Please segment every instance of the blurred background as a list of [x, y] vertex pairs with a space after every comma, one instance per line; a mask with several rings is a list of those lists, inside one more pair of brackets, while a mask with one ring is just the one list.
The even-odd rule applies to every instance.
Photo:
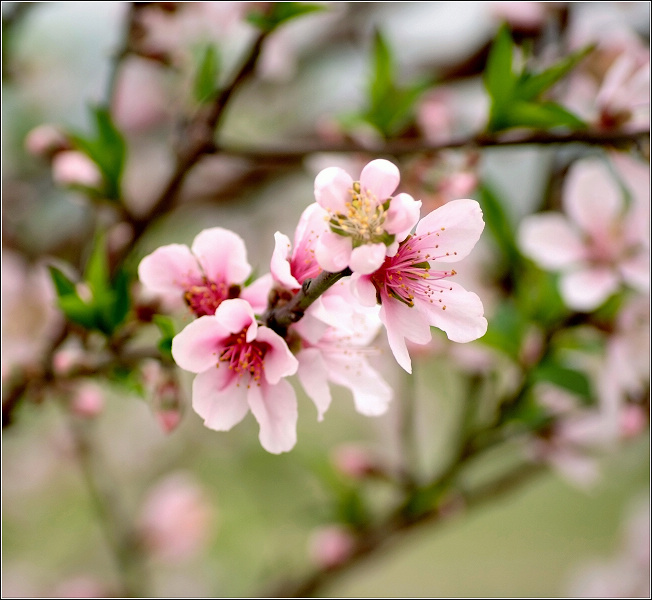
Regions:
[[[227, 434], [206, 430], [189, 405], [191, 376], [181, 373], [182, 403], [171, 416], [127, 388], [90, 380], [65, 399], [43, 396], [40, 403], [22, 402], [3, 436], [3, 468], [2, 597], [110, 597], [117, 586], [115, 567], [85, 481], [71, 429], [80, 418], [101, 462], [102, 480], [148, 541], [148, 593], [158, 597], [220, 597], [256, 595], [281, 574], [300, 574], [315, 560], [316, 536], [337, 519], [328, 504], [331, 487], [352, 485], [338, 470], [336, 450], [356, 445], [396, 462], [400, 447], [396, 435], [401, 393], [413, 393], [420, 427], [416, 443], [424, 472], [444, 464], [469, 369], [490, 360], [508, 381], [511, 364], [476, 342], [463, 355], [436, 335], [431, 347], [414, 356], [414, 378], [409, 384], [381, 338], [373, 362], [398, 392], [389, 414], [372, 419], [356, 414], [349, 391], [337, 389], [325, 420], [318, 424], [313, 404], [299, 392], [298, 445], [289, 453], [274, 457], [259, 447], [257, 426], [251, 416]], [[326, 10], [289, 22], [268, 40], [254, 80], [243, 87], [227, 110], [217, 139], [226, 147], [293, 148], [310, 141], [372, 143], [395, 132], [375, 130], [363, 117], [376, 31], [392, 51], [400, 83], [446, 81], [427, 95], [401, 136], [436, 141], [471, 135], [486, 123], [489, 105], [478, 68], [501, 23], [508, 21], [516, 39], [536, 36], [544, 63], [546, 38], [567, 27], [571, 48], [627, 32], [649, 49], [649, 2], [554, 3], [518, 2], [325, 3]], [[628, 596], [626, 582], [649, 579], [649, 428], [597, 455], [551, 470], [513, 492], [468, 513], [462, 509], [442, 525], [421, 527], [334, 581], [319, 594], [332, 597], [499, 597]], [[91, 130], [90, 106], [107, 98], [115, 51], [121, 44], [130, 3], [3, 3], [2, 384], [15, 364], [24, 365], [59, 326], [44, 265], [55, 259], [82, 268], [80, 252], [106, 214], [27, 143], [31, 131], [46, 123], [77, 133]], [[241, 17], [254, 3], [167, 3], [148, 14], [142, 43], [152, 56], [127, 58], [114, 88], [114, 119], [129, 147], [122, 193], [133, 214], [145, 214], [173, 169], [171, 145], [178, 134], [178, 118], [195, 110], [190, 72], [207, 41], [219, 47], [220, 81], [226, 81], [256, 33]], [[132, 253], [133, 264], [163, 243], [190, 243], [200, 230], [217, 225], [233, 230], [245, 240], [250, 262], [260, 274], [267, 272], [276, 230], [291, 237], [302, 210], [313, 201], [313, 178], [325, 166], [342, 165], [355, 176], [369, 159], [360, 155], [312, 153], [298, 159], [254, 162], [234, 153], [204, 158], [187, 179], [175, 210], [152, 225]], [[472, 173], [496, 191], [515, 222], [543, 208], [554, 166], [583, 150], [553, 146], [513, 146], [447, 155], [442, 167]], [[490, 319], [499, 302], [492, 284], [497, 258], [495, 246], [483, 238], [470, 259], [460, 264], [460, 282], [481, 296]], [[418, 159], [405, 159], [401, 187], [433, 209], [447, 199], [443, 188], [420, 187]], [[392, 492], [382, 481], [365, 484], [369, 503], [381, 505]], [[525, 450], [518, 445], [481, 463], [482, 474]], [[477, 191], [461, 182], [458, 197], [476, 197]], [[453, 98], [442, 116], [440, 97]]]

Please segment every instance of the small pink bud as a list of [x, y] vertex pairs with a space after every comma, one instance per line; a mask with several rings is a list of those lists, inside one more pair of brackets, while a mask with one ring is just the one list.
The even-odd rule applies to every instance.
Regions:
[[31, 130], [25, 138], [25, 148], [31, 155], [39, 157], [49, 158], [56, 153], [69, 148], [69, 143], [67, 138], [63, 132], [55, 126], [48, 124], [43, 124]]
[[642, 407], [635, 405], [628, 405], [622, 409], [620, 417], [620, 427], [622, 438], [629, 439], [635, 437], [645, 429], [647, 422], [647, 417]]
[[104, 407], [104, 397], [100, 388], [94, 384], [90, 383], [82, 383], [78, 388], [72, 400], [71, 407], [72, 412], [81, 417], [92, 418], [100, 414]]
[[159, 424], [162, 430], [166, 433], [170, 433], [177, 428], [181, 421], [181, 414], [179, 410], [162, 410], [156, 413], [156, 417]]
[[102, 176], [96, 164], [81, 152], [69, 150], [57, 153], [54, 157], [52, 163], [52, 173], [54, 181], [61, 186], [80, 185], [92, 188], [96, 188], [100, 186], [102, 182]]
[[351, 557], [355, 548], [355, 538], [349, 529], [339, 525], [331, 525], [315, 529], [309, 539], [309, 555], [314, 564], [323, 569], [330, 569], [342, 564]]
[[369, 451], [363, 447], [352, 444], [347, 444], [335, 448], [332, 454], [332, 461], [336, 469], [342, 473], [354, 479], [362, 479], [377, 471], [377, 465]]

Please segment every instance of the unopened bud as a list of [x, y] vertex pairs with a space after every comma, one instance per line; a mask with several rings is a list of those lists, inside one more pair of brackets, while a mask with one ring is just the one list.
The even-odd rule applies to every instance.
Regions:
[[91, 188], [98, 188], [102, 183], [102, 176], [96, 164], [92, 161], [84, 154], [80, 152], [71, 150], [57, 153], [54, 157], [52, 163], [52, 173], [54, 181], [61, 186], [80, 185]]
[[340, 565], [347, 561], [352, 555], [355, 548], [355, 538], [349, 529], [339, 525], [329, 525], [317, 529], [313, 531], [310, 537], [308, 546], [310, 558], [315, 565], [324, 569], [330, 569]]
[[61, 130], [54, 126], [49, 124], [43, 124], [31, 130], [25, 138], [25, 148], [31, 155], [44, 158], [50, 158], [58, 152], [69, 149], [70, 145], [67, 137]]
[[92, 418], [100, 414], [104, 407], [104, 396], [100, 388], [94, 384], [90, 383], [82, 383], [77, 389], [73, 397], [71, 405], [71, 409], [73, 413], [81, 417]]

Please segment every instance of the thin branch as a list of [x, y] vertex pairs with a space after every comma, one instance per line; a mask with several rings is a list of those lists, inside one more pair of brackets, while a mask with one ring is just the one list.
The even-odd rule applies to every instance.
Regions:
[[492, 134], [480, 134], [434, 143], [419, 138], [409, 139], [395, 139], [376, 144], [360, 144], [353, 141], [345, 141], [338, 143], [326, 143], [318, 141], [298, 142], [282, 146], [252, 147], [233, 145], [225, 142], [217, 145], [214, 151], [258, 162], [297, 163], [314, 153], [356, 153], [398, 156], [436, 152], [448, 149], [470, 149], [522, 145], [559, 145], [577, 143], [587, 145], [597, 145], [610, 147], [635, 146], [640, 147], [650, 135], [649, 128], [628, 132], [619, 131], [609, 132], [596, 130], [576, 131], [565, 133], [523, 131], [523, 130]]

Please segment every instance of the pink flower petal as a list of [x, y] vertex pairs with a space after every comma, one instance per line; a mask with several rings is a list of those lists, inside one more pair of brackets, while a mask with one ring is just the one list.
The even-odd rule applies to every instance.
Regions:
[[296, 443], [297, 403], [296, 396], [293, 388], [286, 380], [282, 379], [275, 385], [269, 385], [266, 381], [261, 381], [261, 385], [252, 385], [248, 392], [248, 400], [251, 411], [258, 422], [260, 427], [259, 439], [264, 449], [271, 453], [277, 454], [291, 450]]
[[650, 289], [650, 267], [649, 254], [645, 253], [640, 253], [622, 262], [619, 267], [624, 280], [635, 289], [645, 294]]
[[202, 273], [195, 257], [187, 246], [179, 244], [171, 244], [159, 248], [141, 260], [138, 269], [139, 279], [143, 285], [157, 293], [184, 292], [189, 282], [202, 280]]
[[325, 232], [320, 237], [315, 248], [315, 258], [322, 269], [332, 272], [338, 272], [344, 269], [348, 266], [352, 250], [352, 238], [341, 236], [331, 232]]
[[301, 285], [291, 273], [291, 266], [289, 260], [292, 247], [289, 238], [280, 232], [275, 232], [275, 245], [270, 264], [270, 270], [274, 279], [284, 287], [290, 290], [301, 288]]
[[299, 363], [299, 367], [297, 372], [298, 378], [304, 390], [308, 396], [314, 403], [318, 412], [318, 421], [322, 421], [324, 414], [330, 406], [332, 399], [328, 382], [328, 369], [320, 351], [316, 348], [309, 348], [300, 351], [297, 355]]
[[354, 273], [351, 277], [351, 287], [356, 298], [363, 306], [371, 307], [377, 305], [377, 292], [375, 287], [372, 282], [370, 277], [366, 276], [362, 276], [358, 273]]
[[422, 310], [427, 312], [430, 324], [444, 331], [450, 340], [461, 343], [473, 341], [483, 336], [487, 329], [487, 321], [484, 315], [484, 308], [480, 299], [475, 293], [469, 292], [458, 284], [447, 279], [440, 282], [440, 293], [433, 294], [432, 303], [419, 301], [418, 307]]
[[560, 292], [566, 304], [571, 308], [582, 311], [590, 311], [596, 309], [611, 295], [617, 291], [619, 281], [615, 272], [606, 268], [594, 268], [592, 269], [583, 269], [562, 275], [560, 282]]
[[247, 261], [247, 254], [245, 244], [241, 237], [229, 230], [217, 227], [201, 231], [195, 238], [192, 245], [192, 251], [201, 265], [208, 279], [212, 281], [220, 281], [224, 280], [230, 283], [241, 283], [245, 281], [251, 272], [251, 267]]
[[248, 302], [256, 314], [260, 314], [266, 309], [270, 292], [273, 285], [273, 280], [272, 275], [269, 273], [258, 278], [248, 286], [241, 291], [240, 298]]
[[272, 330], [264, 326], [259, 326], [256, 341], [268, 344], [269, 347], [264, 357], [264, 372], [266, 381], [271, 384], [275, 384], [284, 377], [292, 375], [297, 372], [298, 362], [295, 356], [291, 353], [285, 340]]
[[359, 273], [364, 275], [372, 273], [380, 268], [384, 261], [386, 247], [384, 243], [378, 243], [376, 244], [366, 244], [353, 249], [351, 255], [349, 266], [353, 272]]
[[414, 200], [409, 194], [403, 193], [397, 195], [392, 199], [388, 210], [386, 214], [385, 229], [387, 232], [396, 236], [396, 240], [400, 242], [411, 232], [419, 220], [422, 202]]
[[482, 211], [477, 201], [468, 199], [452, 200], [421, 219], [416, 228], [416, 237], [429, 235], [434, 257], [439, 261], [448, 263], [458, 261], [467, 256], [473, 248], [479, 239], [484, 227]]
[[240, 298], [224, 300], [216, 310], [215, 315], [227, 330], [231, 333], [238, 333], [247, 328], [246, 342], [250, 342], [256, 338], [257, 325], [252, 307], [247, 301]]
[[204, 419], [204, 423], [208, 428], [218, 431], [227, 431], [242, 420], [248, 412], [249, 408], [247, 400], [247, 385], [240, 383], [240, 377], [231, 370], [224, 364], [216, 368], [212, 368], [196, 376], [192, 388], [192, 406], [196, 413]]
[[388, 296], [384, 296], [382, 302], [380, 317], [386, 328], [389, 345], [399, 365], [409, 373], [412, 372], [410, 359], [406, 344], [406, 338], [419, 345], [427, 344], [431, 339], [430, 326], [425, 316], [418, 310]]
[[377, 199], [379, 204], [384, 203], [392, 194], [396, 189], [400, 181], [400, 174], [396, 165], [384, 159], [378, 159], [370, 162], [363, 169], [360, 178], [360, 182], [362, 191], [369, 191]]
[[587, 251], [579, 235], [571, 226], [567, 218], [558, 213], [549, 212], [530, 216], [523, 219], [518, 234], [519, 245], [522, 252], [542, 267], [549, 269], [562, 269], [576, 264], [586, 258]]
[[219, 359], [223, 341], [229, 337], [230, 331], [214, 316], [203, 316], [190, 323], [178, 334], [172, 339], [172, 355], [176, 363], [183, 369], [195, 373], [200, 373], [216, 365]]
[[330, 167], [321, 171], [316, 177], [314, 185], [314, 192], [317, 203], [323, 208], [332, 213], [346, 213], [346, 203], [350, 201], [352, 197], [353, 180], [349, 174], [339, 167]]
[[600, 236], [608, 232], [612, 225], [620, 216], [623, 209], [623, 201], [622, 194], [607, 166], [602, 160], [589, 158], [575, 163], [571, 168], [565, 180], [562, 195], [562, 201], [565, 211], [571, 220], [575, 223], [585, 232]]

